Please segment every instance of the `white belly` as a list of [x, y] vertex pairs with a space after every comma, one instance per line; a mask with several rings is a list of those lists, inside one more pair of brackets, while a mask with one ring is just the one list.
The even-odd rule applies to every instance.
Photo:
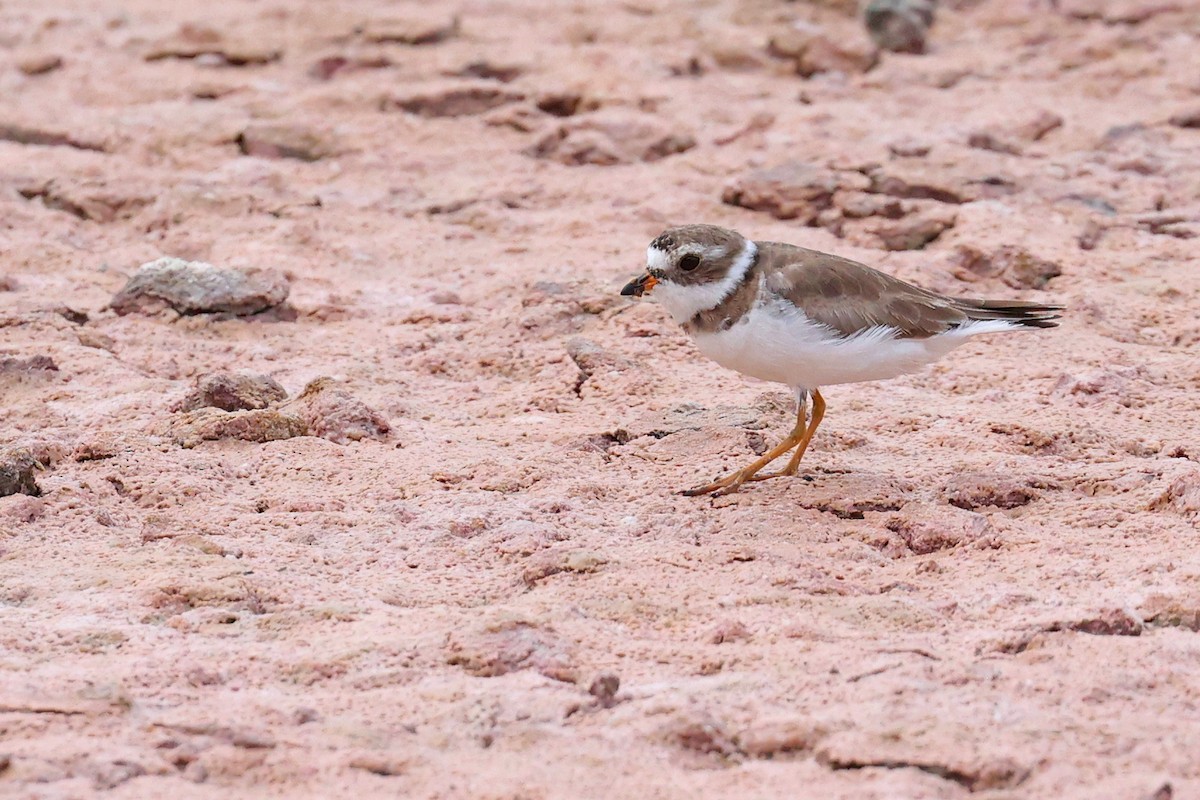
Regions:
[[809, 390], [829, 385], [886, 379], [917, 371], [946, 354], [975, 334], [1012, 329], [1009, 323], [998, 321], [973, 323], [956, 330], [923, 339], [897, 338], [894, 328], [876, 327], [846, 339], [828, 327], [814, 322], [797, 309], [782, 311], [758, 305], [730, 329], [713, 333], [697, 333], [695, 340], [701, 352], [721, 365], [752, 377]]

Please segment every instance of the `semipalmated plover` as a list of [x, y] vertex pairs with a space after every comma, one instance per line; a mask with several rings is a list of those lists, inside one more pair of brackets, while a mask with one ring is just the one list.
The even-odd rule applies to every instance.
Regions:
[[[1024, 302], [965, 299], [939, 295], [845, 258], [782, 243], [750, 241], [734, 231], [710, 225], [690, 225], [668, 229], [654, 240], [647, 249], [647, 272], [622, 288], [621, 295], [640, 297], [652, 293], [693, 338], [701, 352], [721, 365], [755, 378], [785, 384], [795, 391], [798, 404], [797, 423], [785, 440], [748, 466], [711, 483], [686, 490], [686, 496], [735, 493], [745, 482], [794, 475], [826, 408], [818, 387], [891, 378], [921, 369], [978, 334], [1057, 326], [1059, 306]], [[786, 466], [778, 472], [759, 474], [770, 462], [795, 449]], [[808, 396], [812, 397], [811, 421], [806, 418]]]

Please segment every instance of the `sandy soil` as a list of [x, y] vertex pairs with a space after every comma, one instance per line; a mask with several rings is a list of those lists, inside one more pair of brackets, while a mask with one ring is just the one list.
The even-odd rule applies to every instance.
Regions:
[[[875, 55], [859, 25], [835, 6], [758, 0], [657, 0], [401, 2], [7, 0], [0, 10], [0, 447], [36, 454], [38, 490], [0, 498], [0, 795], [13, 797], [816, 798], [1182, 798], [1200, 796], [1200, 433], [1200, 88], [1198, 3], [983, 0], [942, 7], [926, 55]], [[1071, 307], [1061, 329], [977, 341], [920, 376], [828, 390], [829, 413], [800, 479], [762, 483], [730, 498], [685, 499], [675, 492], [747, 462], [790, 427], [789, 395], [708, 364], [660, 308], [616, 296], [662, 227], [699, 220], [843, 254], [949, 293], [1022, 297]], [[290, 306], [253, 317], [112, 312], [106, 305], [140, 265], [164, 255], [287, 273]], [[311, 434], [261, 443], [231, 437], [180, 446], [178, 404], [205, 374], [269, 374], [294, 398], [319, 376], [341, 394], [308, 417]], [[755, 173], [792, 160], [820, 172], [760, 191], [759, 211], [722, 202]], [[359, 402], [386, 418], [391, 430], [337, 438], [339, 406]], [[884, 246], [933, 235], [923, 250]]]

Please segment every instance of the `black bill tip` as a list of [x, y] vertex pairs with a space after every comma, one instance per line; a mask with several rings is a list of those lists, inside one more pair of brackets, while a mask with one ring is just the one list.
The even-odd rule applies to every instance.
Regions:
[[642, 297], [656, 285], [659, 280], [652, 275], [647, 273], [625, 284], [620, 293], [623, 296]]

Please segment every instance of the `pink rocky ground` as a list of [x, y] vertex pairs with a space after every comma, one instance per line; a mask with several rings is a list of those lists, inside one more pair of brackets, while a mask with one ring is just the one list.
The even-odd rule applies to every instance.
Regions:
[[[650, 0], [404, 2], [11, 0], [0, 5], [0, 482], [14, 494], [0, 499], [0, 794], [13, 797], [811, 798], [1184, 798], [1200, 796], [1200, 250], [1200, 5], [1194, 0], [960, 0], [942, 5], [925, 55], [878, 54], [843, 2]], [[768, 482], [726, 499], [685, 499], [674, 492], [747, 462], [790, 426], [787, 393], [710, 365], [657, 305], [628, 305], [615, 293], [662, 227], [695, 220], [848, 255], [940, 291], [1068, 304], [1061, 329], [977, 341], [918, 377], [828, 390], [829, 414], [800, 479]], [[156, 299], [108, 307], [140, 265], [167, 256], [255, 274], [272, 308], [254, 316], [178, 313]]]

